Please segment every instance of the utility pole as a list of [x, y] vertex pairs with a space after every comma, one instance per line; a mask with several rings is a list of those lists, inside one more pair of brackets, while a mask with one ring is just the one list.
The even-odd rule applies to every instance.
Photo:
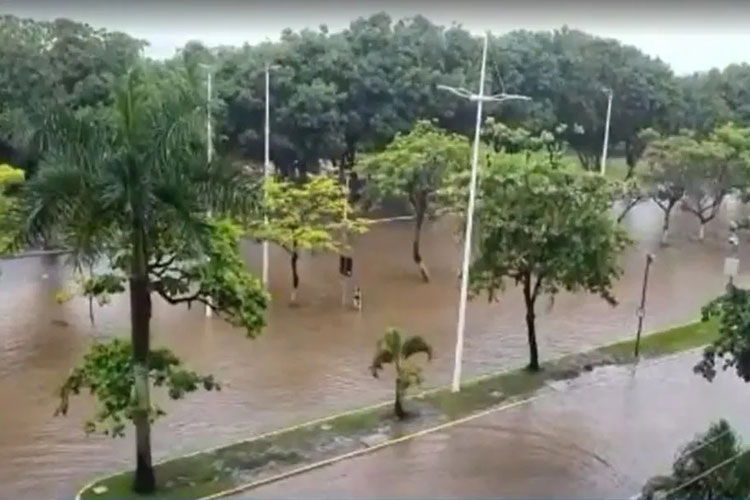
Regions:
[[[210, 166], [213, 158], [213, 142], [212, 119], [211, 112], [212, 90], [212, 76], [211, 69], [207, 68], [207, 86], [206, 107], [207, 111], [206, 122], [207, 150], [206, 152], [207, 156], [207, 162]], [[209, 305], [205, 305], [205, 316], [208, 318], [212, 317], [212, 309]], [[211, 216], [210, 210], [208, 213], [209, 219]]]
[[452, 382], [452, 391], [457, 393], [460, 389], [465, 325], [466, 306], [468, 291], [468, 281], [474, 211], [475, 207], [476, 187], [479, 147], [482, 119], [482, 111], [483, 103], [487, 101], [502, 102], [508, 100], [531, 100], [528, 96], [506, 94], [504, 93], [485, 96], [484, 89], [488, 43], [488, 34], [485, 33], [480, 74], [480, 79], [478, 93], [474, 94], [463, 88], [455, 88], [439, 84], [438, 88], [448, 91], [460, 97], [468, 99], [473, 102], [477, 102], [477, 109], [471, 168], [471, 175], [463, 251], [461, 281], [456, 341], [453, 377]]
[[608, 96], [608, 100], [604, 135], [602, 151], [601, 163], [600, 167], [601, 175], [605, 175], [606, 164], [610, 129], [611, 113], [612, 107], [613, 91], [610, 87], [603, 90]]
[[639, 349], [642, 330], [644, 317], [645, 317], [645, 308], [648, 280], [650, 267], [654, 259], [653, 255], [649, 253], [646, 257], [646, 263], [643, 282], [640, 306], [637, 312], [638, 322], [635, 346], [634, 355], [637, 359], [639, 355]]
[[[265, 70], [265, 112], [264, 135], [264, 202], [265, 200], [265, 185], [271, 172], [270, 161], [270, 102], [269, 98], [270, 94], [270, 65], [266, 63]], [[267, 289], [269, 286], [269, 245], [267, 240], [263, 240], [262, 245], [262, 282]], [[268, 216], [266, 212], [264, 215], [264, 224], [268, 226]]]

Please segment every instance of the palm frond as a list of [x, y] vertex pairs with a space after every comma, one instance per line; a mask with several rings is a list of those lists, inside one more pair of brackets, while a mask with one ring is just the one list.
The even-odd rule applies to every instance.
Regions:
[[394, 358], [394, 351], [390, 350], [382, 338], [378, 343], [376, 349], [376, 353], [371, 364], [370, 369], [373, 377], [378, 378], [379, 376], [379, 371], [382, 370], [384, 365], [393, 362]]
[[433, 348], [420, 336], [412, 336], [405, 340], [401, 348], [401, 354], [405, 360], [406, 359], [418, 353], [426, 353], [428, 360], [431, 360], [433, 355]]

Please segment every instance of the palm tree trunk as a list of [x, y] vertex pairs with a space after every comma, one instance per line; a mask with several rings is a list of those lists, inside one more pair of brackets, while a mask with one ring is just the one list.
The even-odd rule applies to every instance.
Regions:
[[532, 293], [531, 288], [531, 277], [528, 273], [524, 278], [523, 283], [523, 291], [526, 308], [526, 316], [527, 332], [530, 355], [530, 359], [528, 367], [529, 371], [538, 371], [540, 367], [538, 357], [538, 351], [536, 339], [535, 324], [535, 313], [534, 308], [535, 298]]
[[297, 293], [299, 285], [299, 278], [297, 266], [299, 255], [295, 244], [293, 251], [292, 252], [291, 259], [292, 280], [293, 288], [291, 294], [291, 302], [296, 304], [297, 297]]
[[420, 204], [416, 210], [416, 219], [413, 246], [413, 260], [419, 267], [422, 278], [424, 282], [430, 282], [430, 277], [427, 267], [422, 258], [420, 251], [420, 243], [421, 229], [423, 224], [426, 208]]
[[396, 391], [394, 409], [395, 414], [397, 418], [401, 420], [405, 418], [407, 414], [403, 407], [402, 401], [403, 395], [402, 385], [398, 376], [397, 377], [395, 384]]
[[149, 357], [151, 302], [148, 279], [143, 230], [139, 227], [135, 227], [133, 239], [133, 255], [131, 265], [131, 275], [129, 280], [131, 316], [131, 339], [133, 352], [135, 393], [137, 408], [133, 416], [133, 421], [136, 431], [136, 469], [133, 490], [138, 493], [152, 493], [155, 489], [155, 476], [152, 464], [149, 415], [150, 405], [148, 370]]

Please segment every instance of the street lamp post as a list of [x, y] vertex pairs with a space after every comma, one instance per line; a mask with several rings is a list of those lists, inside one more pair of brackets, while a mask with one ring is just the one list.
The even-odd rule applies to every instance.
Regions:
[[457, 328], [453, 378], [452, 379], [452, 392], [459, 392], [460, 386], [465, 325], [466, 307], [468, 288], [469, 265], [471, 249], [471, 240], [476, 192], [477, 169], [483, 102], [502, 102], [508, 100], [530, 100], [529, 96], [502, 93], [488, 96], [484, 95], [484, 89], [488, 43], [488, 35], [485, 33], [483, 49], [478, 93], [474, 94], [463, 88], [456, 88], [443, 85], [438, 86], [441, 90], [446, 90], [460, 97], [468, 99], [473, 102], [477, 102], [477, 111], [472, 155], [471, 174], [464, 242]]
[[[207, 83], [206, 106], [207, 113], [206, 114], [206, 133], [207, 141], [206, 139], [207, 148], [206, 152], [207, 158], [207, 163], [210, 164], [213, 158], [213, 141], [212, 118], [211, 112], [212, 90], [212, 75], [210, 67], [207, 67]], [[205, 305], [205, 316], [208, 318], [212, 317], [212, 309], [209, 305]], [[211, 217], [211, 212], [209, 211], [207, 216]]]
[[609, 138], [612, 104], [613, 95], [613, 91], [610, 87], [603, 90], [608, 95], [608, 100], [604, 135], [602, 151], [601, 163], [600, 167], [601, 175], [605, 174], [606, 163], [609, 139]]
[[[268, 178], [272, 173], [272, 169], [270, 159], [270, 71], [279, 67], [266, 62], [265, 69], [265, 108], [264, 131], [264, 185]], [[267, 240], [263, 240], [262, 245], [262, 282], [267, 288], [269, 285], [269, 245]], [[268, 225], [268, 216], [264, 213], [264, 224]], [[264, 203], [265, 201], [265, 186], [264, 188]]]
[[640, 341], [645, 313], [645, 308], [648, 280], [650, 267], [654, 259], [654, 255], [649, 253], [646, 257], [646, 263], [643, 282], [641, 298], [639, 309], [637, 310], [638, 322], [634, 354], [635, 358], [638, 358], [639, 354]]

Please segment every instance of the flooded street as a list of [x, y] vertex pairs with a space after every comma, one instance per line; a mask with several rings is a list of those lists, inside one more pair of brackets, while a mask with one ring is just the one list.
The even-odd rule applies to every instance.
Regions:
[[[264, 334], [254, 341], [217, 318], [205, 319], [202, 308], [173, 307], [155, 299], [152, 327], [155, 346], [169, 346], [190, 368], [214, 374], [223, 385], [220, 393], [198, 393], [176, 403], [161, 400], [168, 414], [153, 426], [153, 454], [159, 459], [229, 442], [255, 433], [389, 398], [391, 385], [372, 378], [367, 369], [376, 340], [387, 326], [398, 326], [427, 338], [437, 353], [425, 376], [428, 386], [447, 383], [452, 369], [458, 287], [456, 276], [459, 250], [452, 221], [445, 218], [425, 226], [422, 251], [434, 279], [424, 285], [411, 259], [411, 221], [377, 224], [355, 244], [355, 280], [363, 288], [363, 312], [342, 309], [336, 255], [303, 256], [300, 261], [301, 284], [298, 307], [289, 307], [290, 273], [288, 255], [272, 248], [271, 289], [274, 298]], [[75, 399], [68, 417], [53, 417], [57, 388], [94, 338], [129, 335], [127, 296], [116, 297], [110, 305], [96, 310], [96, 327], [89, 325], [87, 302], [80, 298], [59, 306], [53, 297], [69, 276], [62, 256], [0, 261], [0, 482], [3, 496], [15, 499], [66, 498], [93, 476], [132, 466], [133, 444], [130, 434], [125, 440], [83, 435], [82, 425], [93, 406], [86, 398]], [[707, 229], [706, 242], [692, 241], [698, 227], [696, 218], [674, 210], [670, 247], [658, 248], [663, 213], [650, 203], [634, 208], [626, 221], [636, 242], [623, 257], [624, 275], [614, 290], [621, 304], [613, 309], [596, 296], [560, 294], [550, 310], [546, 299], [540, 299], [538, 332], [542, 359], [602, 344], [633, 334], [646, 251], [657, 253], [651, 272], [645, 328], [651, 330], [696, 318], [700, 307], [724, 288], [723, 259], [728, 253], [726, 220], [739, 214], [731, 205]], [[511, 287], [498, 303], [489, 304], [481, 297], [469, 305], [464, 358], [467, 375], [524, 365], [527, 354], [522, 295]], [[620, 400], [597, 407], [591, 399], [589, 412], [595, 412], [602, 428], [628, 426], [627, 407]], [[579, 431], [583, 440], [590, 429], [576, 430], [576, 413], [551, 417], [556, 426], [535, 425], [548, 436]], [[702, 420], [661, 450], [670, 459], [676, 446], [704, 425]], [[572, 448], [559, 446], [555, 468], [578, 467], [567, 454]], [[260, 269], [260, 247], [248, 242], [245, 252], [252, 269]], [[740, 250], [742, 273], [750, 258], [749, 245], [743, 237]], [[533, 404], [518, 417], [518, 425], [531, 418]], [[592, 453], [607, 452], [580, 445]], [[587, 457], [583, 468], [597, 462]], [[529, 488], [525, 496], [542, 491]], [[386, 453], [405, 453], [400, 447]], [[522, 467], [537, 467], [531, 460]], [[375, 473], [370, 481], [381, 484]]]
[[549, 390], [532, 402], [487, 415], [457, 426], [259, 488], [232, 498], [473, 498], [628, 498], [639, 492], [646, 480], [657, 474], [669, 473], [675, 455], [695, 434], [704, 432], [712, 422], [724, 417], [748, 442], [750, 426], [746, 416], [750, 410], [750, 388], [731, 371], [720, 374], [712, 384], [691, 372], [699, 356], [696, 352], [679, 357], [642, 363], [635, 371], [630, 367], [604, 367]]

